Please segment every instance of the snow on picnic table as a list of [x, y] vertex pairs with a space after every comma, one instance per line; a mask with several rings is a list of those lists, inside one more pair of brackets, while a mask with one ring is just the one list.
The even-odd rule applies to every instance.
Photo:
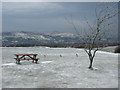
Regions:
[[[83, 49], [67, 48], [52, 48], [34, 47], [3, 47], [2, 50], [2, 63], [3, 61], [2, 68], [2, 73], [3, 77], [2, 86], [4, 88], [117, 88], [118, 86], [118, 55], [113, 53], [105, 52], [101, 51], [97, 52], [93, 65], [96, 69], [94, 70], [90, 70], [87, 68], [89, 64], [89, 60], [86, 53], [85, 53]], [[40, 59], [37, 64], [31, 62], [33, 61], [21, 61], [21, 65], [19, 65], [15, 64], [15, 60], [13, 58], [15, 57], [14, 54], [21, 54], [24, 53], [28, 54], [35, 53], [36, 53]], [[78, 54], [78, 57], [75, 55]]]

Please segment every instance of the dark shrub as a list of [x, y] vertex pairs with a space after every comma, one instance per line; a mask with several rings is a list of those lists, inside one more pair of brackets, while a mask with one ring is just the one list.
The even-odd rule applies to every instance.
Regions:
[[116, 47], [114, 52], [116, 53], [120, 53], [120, 46], [118, 46]]

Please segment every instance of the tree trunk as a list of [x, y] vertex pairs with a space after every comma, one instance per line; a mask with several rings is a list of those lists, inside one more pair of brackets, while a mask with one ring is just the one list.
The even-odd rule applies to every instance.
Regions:
[[93, 63], [93, 57], [91, 56], [89, 56], [90, 62], [89, 69], [93, 69], [92, 65]]

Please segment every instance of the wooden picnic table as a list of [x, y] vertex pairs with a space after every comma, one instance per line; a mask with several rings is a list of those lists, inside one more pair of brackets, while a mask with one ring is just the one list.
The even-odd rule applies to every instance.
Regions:
[[38, 54], [15, 54], [16, 58], [13, 59], [15, 59], [17, 64], [20, 64], [20, 61], [23, 60], [32, 60], [33, 64], [34, 62], [34, 60], [36, 64], [39, 58], [36, 58]]

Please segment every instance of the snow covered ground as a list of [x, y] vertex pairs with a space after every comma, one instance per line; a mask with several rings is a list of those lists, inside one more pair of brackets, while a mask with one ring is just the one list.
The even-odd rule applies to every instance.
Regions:
[[[55, 48], [35, 47], [3, 47], [2, 50], [2, 87], [5, 88], [117, 88], [118, 86], [118, 54], [111, 53], [109, 52], [105, 52], [101, 51], [97, 52], [93, 65], [95, 69], [90, 71], [87, 67], [89, 66], [89, 60], [86, 53], [82, 49], [68, 48]], [[21, 65], [17, 65], [16, 66], [15, 61], [13, 58], [15, 57], [14, 54], [25, 54], [23, 53], [27, 54], [36, 53], [38, 54], [38, 58], [40, 58], [38, 64], [31, 63], [33, 62], [31, 61], [21, 61]], [[78, 54], [78, 57], [75, 55]]]

